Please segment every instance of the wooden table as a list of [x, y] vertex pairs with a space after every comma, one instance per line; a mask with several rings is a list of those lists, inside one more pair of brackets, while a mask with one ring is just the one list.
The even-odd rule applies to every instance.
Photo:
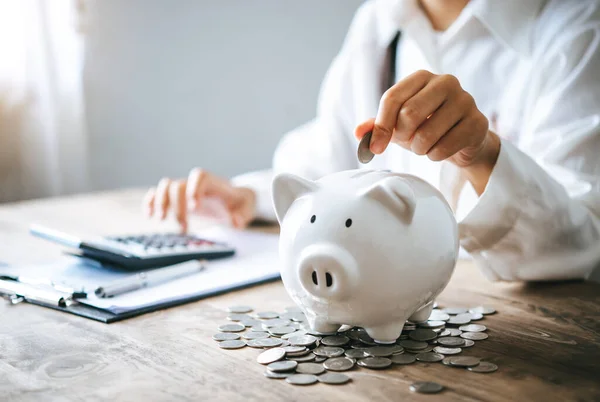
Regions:
[[[472, 306], [484, 304], [494, 306], [499, 312], [481, 321], [488, 326], [489, 338], [462, 353], [481, 357], [498, 364], [500, 370], [491, 374], [479, 374], [447, 367], [439, 363], [399, 366], [383, 371], [356, 369], [350, 372], [353, 382], [344, 386], [317, 385], [300, 388], [263, 377], [264, 368], [255, 361], [258, 351], [254, 349], [221, 350], [211, 338], [218, 325], [225, 321], [227, 305], [248, 304], [259, 310], [279, 309], [292, 304], [280, 282], [273, 283], [217, 297], [108, 325], [28, 304], [13, 306], [0, 303], [0, 400], [14, 401], [29, 400], [122, 400], [129, 401], [162, 400], [226, 401], [247, 400], [333, 401], [420, 400], [600, 401], [600, 285], [579, 282], [523, 284], [489, 283], [470, 262], [461, 262], [447, 288], [437, 300], [443, 306]], [[46, 242], [32, 238], [26, 233], [29, 223], [35, 221], [68, 229], [81, 229], [102, 234], [175, 229], [173, 224], [160, 225], [143, 219], [139, 207], [142, 191], [117, 192], [20, 203], [0, 206], [0, 260], [11, 263], [42, 262], [59, 256], [58, 248]], [[448, 389], [439, 395], [420, 395], [409, 392], [409, 385], [416, 380], [434, 380]]]

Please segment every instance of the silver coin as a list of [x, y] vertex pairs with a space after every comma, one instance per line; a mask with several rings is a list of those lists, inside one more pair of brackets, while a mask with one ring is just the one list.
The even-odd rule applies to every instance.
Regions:
[[359, 162], [364, 164], [369, 163], [373, 159], [374, 155], [370, 149], [370, 145], [372, 134], [371, 130], [364, 135], [359, 144], [357, 152], [357, 155]]
[[447, 328], [447, 331], [449, 331], [449, 335], [447, 336], [456, 337], [461, 335], [462, 331], [456, 328]]
[[240, 337], [240, 335], [235, 333], [217, 333], [212, 336], [213, 340], [218, 341], [234, 340], [238, 340]]
[[340, 373], [326, 373], [319, 376], [318, 377], [318, 381], [322, 383], [335, 385], [339, 385], [344, 384], [350, 381], [351, 379], [350, 377], [344, 374]]
[[277, 318], [278, 319], [271, 319], [262, 321], [262, 327], [267, 330], [271, 328], [283, 326], [288, 326], [291, 322], [288, 320], [281, 319]]
[[462, 338], [472, 340], [483, 340], [488, 338], [488, 335], [484, 332], [464, 332], [459, 336]]
[[428, 319], [430, 321], [447, 321], [450, 317], [448, 314], [443, 312], [439, 310], [433, 310], [431, 314]]
[[249, 317], [251, 318], [244, 318], [238, 322], [246, 327], [256, 327], [262, 329], [262, 322], [256, 319]]
[[261, 353], [257, 358], [257, 362], [261, 364], [266, 365], [278, 361], [282, 359], [286, 356], [286, 351], [282, 348], [272, 348]]
[[323, 367], [328, 370], [333, 371], [345, 371], [349, 370], [353, 368], [356, 360], [346, 357], [337, 357], [335, 358], [330, 358], [323, 362]]
[[445, 308], [441, 311], [447, 314], [452, 315], [462, 314], [467, 312], [467, 309], [462, 307], [447, 307], [449, 308]]
[[464, 345], [465, 343], [464, 339], [455, 337], [444, 337], [442, 338], [438, 338], [437, 341], [438, 344], [443, 346], [456, 347], [460, 347]]
[[317, 375], [322, 373], [325, 372], [325, 368], [324, 368], [323, 364], [319, 363], [303, 362], [298, 364], [299, 365], [295, 368], [297, 373], [306, 374], [312, 374]]
[[270, 348], [275, 347], [282, 346], [283, 342], [281, 339], [273, 338], [262, 338], [258, 339], [253, 339], [248, 341], [247, 344], [248, 346], [256, 348]]
[[409, 338], [416, 341], [427, 341], [435, 339], [437, 337], [437, 333], [432, 330], [428, 329], [416, 329], [418, 330], [411, 331], [409, 334]]
[[468, 324], [470, 325], [466, 325], [459, 327], [460, 330], [466, 332], [482, 332], [487, 330], [487, 327], [483, 325], [475, 324]]
[[288, 360], [292, 360], [298, 362], [298, 363], [303, 362], [310, 362], [315, 360], [316, 359], [316, 355], [314, 353], [310, 352], [306, 354], [301, 356], [291, 356], [287, 357]]
[[478, 373], [489, 373], [497, 371], [498, 367], [496, 364], [490, 362], [486, 362], [482, 361], [476, 366], [472, 367], [468, 367], [467, 370]]
[[300, 336], [308, 334], [306, 332], [306, 331], [301, 330], [297, 330], [297, 331], [287, 334], [282, 335], [281, 338], [281, 339], [288, 340], [292, 337], [295, 336]]
[[468, 356], [451, 356], [449, 360], [449, 362], [451, 366], [463, 367], [472, 367], [477, 366], [480, 362], [481, 359], [476, 357]]
[[313, 352], [315, 355], [320, 356], [331, 358], [332, 357], [338, 357], [343, 355], [345, 351], [344, 349], [340, 347], [330, 346], [323, 346], [321, 345], [314, 349]]
[[447, 366], [451, 367], [450, 360], [452, 356], [447, 356], [449, 357], [446, 357], [442, 360], [442, 364]]
[[372, 369], [381, 369], [391, 366], [392, 362], [389, 358], [383, 357], [369, 357], [360, 359], [356, 363], [361, 366]]
[[398, 344], [404, 348], [407, 349], [412, 349], [417, 350], [426, 348], [428, 346], [427, 342], [410, 340], [401, 340]]
[[299, 364], [295, 361], [283, 360], [285, 361], [276, 361], [269, 364], [268, 363], [267, 369], [273, 372], [288, 372], [294, 370], [298, 365]]
[[433, 350], [434, 346], [432, 345], [427, 345], [425, 348], [421, 349], [405, 349], [406, 352], [415, 354], [422, 353], [430, 352]]
[[444, 326], [446, 323], [445, 321], [439, 320], [429, 320], [431, 321], [426, 321], [422, 323], [419, 323], [419, 327], [424, 328], [436, 328]]
[[259, 339], [268, 338], [269, 336], [270, 335], [266, 332], [250, 331], [249, 331], [242, 334], [242, 337], [249, 340], [254, 339]]
[[237, 349], [242, 348], [246, 346], [245, 342], [241, 340], [227, 340], [223, 341], [218, 343], [218, 344], [220, 348], [227, 349]]
[[310, 385], [316, 383], [318, 380], [317, 376], [310, 374], [295, 374], [290, 376], [285, 379], [288, 383], [295, 385]]
[[392, 355], [396, 353], [402, 353], [404, 349], [401, 345], [390, 345], [388, 346], [379, 346], [369, 347], [363, 351], [368, 355], [374, 357], [387, 357]]
[[276, 336], [280, 336], [291, 333], [293, 333], [297, 330], [295, 328], [288, 326], [279, 326], [275, 327], [269, 328], [269, 333]]
[[246, 314], [240, 314], [234, 313], [227, 316], [227, 319], [231, 321], [241, 321], [247, 319], [251, 319], [253, 318]]
[[260, 318], [261, 319], [275, 319], [279, 317], [279, 313], [272, 311], [263, 311], [265, 312], [260, 312], [256, 313], [256, 317]]
[[398, 354], [390, 357], [391, 362], [395, 364], [399, 364], [403, 365], [410, 364], [414, 363], [416, 360], [416, 358], [414, 354]]
[[296, 322], [304, 322], [307, 320], [305, 314], [301, 312], [288, 312], [284, 313], [279, 316], [281, 319], [285, 319]]
[[282, 344], [279, 346], [283, 347], [290, 346], [290, 345], [289, 341], [285, 340], [282, 340]]
[[428, 352], [426, 353], [422, 353], [416, 354], [416, 360], [423, 362], [437, 362], [442, 361], [445, 356], [438, 353]]
[[227, 308], [227, 311], [231, 313], [242, 314], [248, 313], [252, 311], [253, 310], [252, 307], [244, 305], [239, 305], [237, 306], [231, 306]]
[[470, 347], [474, 345], [476, 343], [473, 340], [465, 339], [465, 344], [461, 347], [463, 348]]
[[342, 346], [347, 344], [350, 340], [347, 336], [343, 335], [335, 335], [333, 336], [328, 336], [324, 337], [321, 341], [322, 344], [328, 346]]
[[456, 316], [450, 317], [450, 318], [447, 322], [447, 324], [454, 325], [464, 325], [470, 323], [471, 319], [470, 320], [470, 315], [458, 315]]
[[358, 338], [358, 340], [361, 342], [367, 345], [374, 346], [378, 344], [365, 332], [361, 332]]
[[306, 347], [300, 346], [287, 346], [283, 348], [286, 352], [287, 355], [301, 354], [305, 354], [308, 350]]
[[293, 373], [289, 372], [274, 372], [267, 369], [264, 372], [265, 377], [273, 379], [282, 379], [286, 378], [291, 375], [293, 375]]
[[329, 358], [322, 356], [315, 356], [314, 361], [316, 363], [321, 363], [327, 360]]
[[433, 394], [441, 392], [444, 388], [443, 386], [437, 383], [433, 382], [426, 382], [420, 381], [414, 383], [410, 385], [410, 391], [414, 392], [426, 394]]
[[444, 330], [438, 333], [438, 337], [442, 337], [451, 336], [452, 331], [451, 333], [450, 329], [444, 329]]
[[241, 324], [235, 323], [231, 323], [229, 324], [225, 324], [221, 325], [218, 327], [219, 331], [224, 332], [240, 332], [245, 330], [245, 326]]
[[298, 346], [306, 346], [306, 347], [314, 345], [317, 341], [318, 339], [314, 336], [310, 335], [306, 334], [308, 335], [303, 335], [295, 336], [288, 338], [289, 341], [291, 345]]
[[434, 352], [439, 353], [443, 355], [453, 355], [458, 354], [462, 352], [462, 348], [450, 348], [439, 346], [438, 346], [433, 349]]
[[347, 349], [344, 354], [346, 356], [350, 358], [358, 359], [366, 357], [368, 357], [368, 356], [363, 349]]
[[477, 321], [483, 319], [483, 314], [479, 313], [469, 312], [470, 317], [472, 321]]
[[496, 313], [496, 311], [494, 308], [487, 306], [479, 306], [469, 309], [469, 312], [474, 313], [479, 313], [484, 315], [488, 315]]
[[338, 330], [338, 335], [346, 332], [353, 328], [351, 325], [349, 325], [343, 324]]

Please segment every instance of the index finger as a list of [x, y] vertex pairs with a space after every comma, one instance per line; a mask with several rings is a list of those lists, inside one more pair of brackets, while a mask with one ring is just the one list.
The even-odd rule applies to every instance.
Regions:
[[385, 92], [381, 98], [377, 114], [374, 125], [370, 148], [373, 153], [379, 154], [384, 151], [391, 140], [398, 119], [397, 119], [400, 109], [405, 102], [419, 92], [430, 80], [433, 74], [424, 70], [419, 70], [400, 81]]

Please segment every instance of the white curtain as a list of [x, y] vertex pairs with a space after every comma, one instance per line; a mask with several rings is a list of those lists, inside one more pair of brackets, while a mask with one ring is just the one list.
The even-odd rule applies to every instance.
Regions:
[[86, 131], [82, 84], [83, 58], [82, 12], [84, 4], [82, 0], [0, 0], [0, 202], [78, 192], [88, 190], [88, 176], [86, 150]]

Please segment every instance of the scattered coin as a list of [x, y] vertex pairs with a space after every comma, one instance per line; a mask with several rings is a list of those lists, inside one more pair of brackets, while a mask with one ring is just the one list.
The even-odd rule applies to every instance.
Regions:
[[317, 338], [311, 335], [306, 334], [308, 335], [302, 335], [291, 337], [287, 340], [289, 340], [291, 345], [298, 346], [305, 346], [307, 347], [313, 345], [317, 342]]
[[418, 330], [411, 331], [409, 334], [409, 338], [416, 341], [427, 341], [435, 339], [437, 337], [437, 333], [432, 330], [428, 329], [416, 329]]
[[306, 331], [301, 330], [297, 330], [297, 331], [287, 334], [281, 336], [281, 339], [288, 340], [292, 337], [295, 336], [300, 336], [308, 334], [306, 332]]
[[241, 340], [226, 340], [218, 343], [219, 347], [225, 349], [237, 349], [242, 348], [246, 346], [245, 342]]
[[437, 353], [429, 352], [425, 352], [427, 353], [420, 353], [416, 355], [416, 359], [417, 361], [426, 362], [438, 362], [443, 360], [444, 356], [444, 355]]
[[364, 349], [347, 349], [344, 354], [348, 357], [351, 358], [358, 359], [366, 357], [368, 357], [368, 355], [366, 354]]
[[262, 327], [268, 330], [268, 329], [276, 327], [284, 326], [288, 326], [291, 322], [288, 320], [280, 319], [276, 318], [278, 319], [271, 319], [262, 321]]
[[260, 327], [262, 330], [262, 322], [256, 319], [249, 317], [251, 318], [244, 318], [238, 322], [246, 327]]
[[218, 327], [219, 331], [224, 332], [240, 332], [245, 330], [245, 326], [241, 324], [235, 323], [232, 323], [228, 324], [224, 324]]
[[442, 337], [451, 336], [451, 332], [450, 329], [444, 329], [444, 330], [438, 333], [438, 337]]
[[464, 332], [482, 332], [487, 330], [487, 327], [483, 326], [485, 325], [473, 324], [468, 324], [470, 325], [466, 325], [459, 327], [460, 330]]
[[321, 363], [327, 360], [329, 358], [322, 356], [315, 356], [314, 362], [317, 363]]
[[298, 364], [299, 363], [295, 361], [286, 360], [282, 361], [276, 361], [269, 364], [268, 363], [267, 369], [273, 372], [288, 372], [293, 370], [297, 368]]
[[433, 310], [431, 316], [430, 314], [429, 320], [434, 321], [447, 321], [450, 317], [448, 314], [443, 312], [439, 310]]
[[406, 352], [415, 354], [422, 353], [430, 352], [433, 350], [434, 346], [432, 345], [427, 345], [425, 348], [421, 349], [405, 349]]
[[483, 340], [488, 338], [487, 334], [483, 332], [464, 332], [459, 336], [462, 338], [472, 340]]
[[335, 371], [345, 371], [349, 370], [353, 368], [355, 364], [355, 360], [347, 357], [338, 357], [334, 358], [330, 358], [323, 362], [323, 367], [328, 370]]
[[328, 357], [328, 358], [341, 356], [343, 355], [345, 351], [344, 349], [340, 347], [328, 346], [319, 346], [313, 350], [313, 353], [318, 356]]
[[458, 316], [449, 317], [451, 318], [447, 321], [447, 324], [454, 325], [464, 325], [470, 323], [470, 316], [467, 316], [469, 317], [462, 315], [460, 316], [456, 315]]
[[350, 377], [344, 374], [340, 373], [326, 373], [319, 376], [318, 377], [318, 381], [326, 384], [339, 385], [344, 384], [350, 381]]
[[370, 347], [363, 350], [367, 355], [375, 357], [387, 357], [392, 355], [396, 353], [402, 353], [404, 349], [399, 345], [389, 345], [384, 346], [378, 346]]
[[279, 327], [275, 327], [269, 328], [269, 333], [276, 336], [281, 336], [287, 334], [296, 332], [295, 328], [288, 326], [277, 326]]
[[[424, 328], [435, 328], [444, 326], [446, 323], [445, 321], [439, 320], [431, 320], [421, 323], [419, 323], [419, 327]], [[448, 318], [451, 319], [451, 318], [452, 317]]]
[[251, 319], [253, 318], [246, 314], [240, 314], [234, 313], [227, 316], [227, 319], [231, 321], [239, 321], [247, 319]]
[[356, 363], [360, 366], [372, 369], [381, 369], [391, 366], [392, 362], [389, 358], [383, 357], [366, 357], [368, 358], [359, 359]]
[[305, 374], [312, 374], [317, 375], [322, 373], [325, 372], [325, 368], [324, 368], [323, 364], [318, 363], [302, 362], [304, 363], [299, 363], [296, 368], [296, 372], [298, 373]]
[[264, 371], [264, 375], [268, 378], [277, 379], [283, 379], [293, 374], [294, 373], [286, 372], [274, 372], [268, 369]]
[[462, 352], [462, 348], [451, 348], [439, 346], [438, 346], [433, 349], [434, 352], [439, 353], [443, 355], [453, 355], [458, 354]]
[[482, 361], [477, 366], [469, 367], [468, 366], [467, 370], [478, 373], [489, 373], [497, 371], [498, 367], [496, 364], [490, 362], [486, 362]]
[[410, 364], [414, 363], [416, 360], [416, 358], [414, 354], [398, 354], [390, 357], [391, 362], [395, 364], [399, 364], [403, 365]]
[[443, 386], [437, 383], [433, 382], [426, 382], [421, 381], [413, 383], [410, 387], [410, 390], [414, 392], [428, 394], [433, 394], [441, 392], [444, 388]]
[[217, 341], [236, 340], [240, 338], [240, 335], [235, 333], [218, 333], [213, 335], [213, 340]]
[[279, 314], [276, 312], [271, 311], [268, 311], [264, 312], [260, 312], [256, 313], [256, 316], [261, 319], [275, 319], [279, 317]]
[[450, 307], [442, 310], [442, 312], [443, 312], [450, 315], [455, 315], [462, 314], [467, 312], [467, 309], [462, 307]]
[[445, 357], [442, 361], [442, 364], [447, 366], [452, 367], [450, 363], [450, 360], [452, 356], [447, 356], [449, 357]]
[[275, 347], [282, 346], [283, 342], [281, 339], [271, 338], [262, 338], [258, 339], [253, 339], [248, 341], [247, 344], [248, 346], [256, 348], [270, 348]]
[[227, 311], [231, 313], [242, 314], [251, 312], [253, 310], [252, 307], [243, 305], [238, 305], [240, 306], [231, 306], [227, 308]]
[[410, 340], [403, 340], [399, 342], [399, 345], [405, 348], [406, 349], [412, 349], [417, 350], [426, 348], [428, 346], [427, 342]]
[[474, 312], [469, 312], [471, 320], [473, 321], [477, 321], [483, 319], [483, 314]]
[[283, 348], [286, 352], [286, 355], [303, 354], [307, 352], [309, 350], [305, 347], [301, 346], [287, 346]]
[[487, 306], [479, 306], [469, 310], [469, 312], [474, 313], [479, 313], [484, 315], [488, 315], [496, 313], [496, 311], [494, 308]]
[[473, 340], [465, 339], [465, 344], [461, 347], [464, 348], [465, 348], [473, 346], [476, 343]]
[[448, 336], [454, 337], [459, 336], [463, 332], [459, 329], [455, 328], [448, 328], [445, 330], [449, 331], [450, 334]]
[[300, 363], [301, 362], [308, 362], [316, 360], [316, 356], [314, 353], [310, 352], [306, 354], [301, 356], [290, 356], [289, 355], [288, 360], [293, 360]]
[[278, 361], [282, 359], [286, 356], [286, 351], [282, 348], [272, 348], [261, 353], [257, 358], [257, 362], [261, 364], [266, 365]]
[[480, 362], [480, 358], [469, 356], [451, 356], [449, 360], [449, 362], [451, 366], [465, 367], [472, 367], [476, 366], [481, 363]]
[[318, 380], [317, 376], [310, 374], [295, 374], [286, 378], [286, 382], [287, 382], [294, 385], [310, 385], [316, 383]]
[[324, 337], [321, 341], [322, 344], [328, 346], [342, 346], [348, 343], [350, 340], [347, 336], [343, 335], [335, 335], [333, 336], [328, 336]]
[[370, 145], [372, 133], [371, 130], [364, 135], [359, 144], [357, 152], [357, 155], [359, 162], [364, 164], [369, 163], [373, 159], [374, 155], [370, 149]]
[[250, 340], [255, 339], [269, 338], [269, 334], [266, 332], [253, 331], [249, 331], [242, 334], [242, 338]]
[[455, 347], [460, 347], [464, 345], [465, 343], [464, 339], [455, 337], [442, 337], [444, 338], [439, 338], [437, 339], [437, 343], [444, 346]]

